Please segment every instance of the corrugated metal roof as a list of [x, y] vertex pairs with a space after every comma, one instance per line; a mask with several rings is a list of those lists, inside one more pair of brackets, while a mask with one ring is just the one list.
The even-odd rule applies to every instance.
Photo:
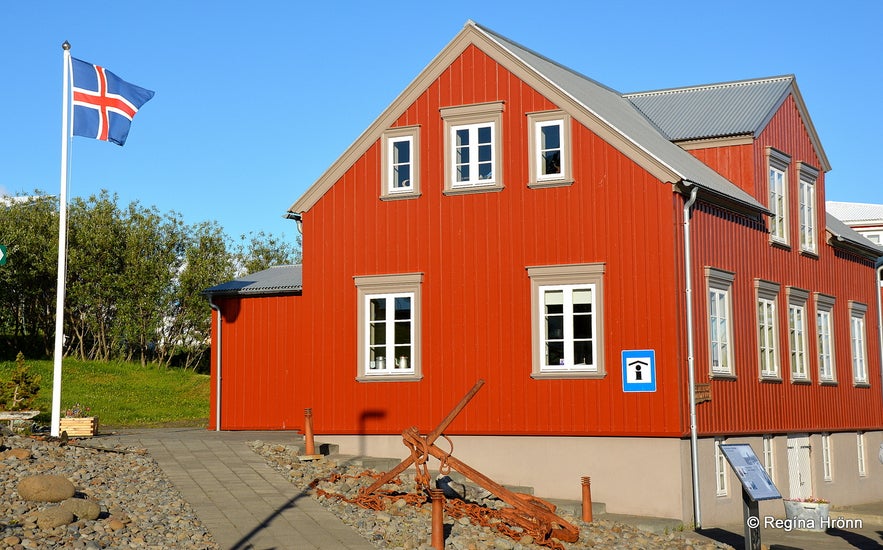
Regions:
[[883, 205], [877, 204], [858, 203], [848, 202], [826, 201], [826, 208], [827, 211], [846, 223], [879, 223], [883, 224]]
[[675, 141], [743, 135], [757, 135], [791, 91], [794, 80], [793, 74], [759, 79], [738, 81], [706, 85], [626, 94], [624, 96], [652, 121], [669, 139]]
[[674, 143], [628, 100], [619, 93], [587, 77], [557, 63], [478, 24], [472, 23], [479, 29], [546, 79], [580, 103], [585, 109], [594, 114], [639, 147], [666, 165], [683, 178], [717, 194], [765, 212], [766, 208], [753, 197]]
[[255, 295], [278, 294], [299, 294], [302, 290], [302, 265], [285, 265], [283, 266], [275, 266], [265, 270], [257, 272], [214, 286], [203, 291], [203, 294], [212, 295]]
[[826, 212], [826, 221], [827, 229], [838, 241], [842, 241], [871, 253], [877, 257], [883, 256], [883, 247], [877, 245], [848, 226], [829, 212]]

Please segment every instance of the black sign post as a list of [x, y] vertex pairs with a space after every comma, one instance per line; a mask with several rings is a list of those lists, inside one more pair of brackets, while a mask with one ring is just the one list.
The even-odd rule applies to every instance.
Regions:
[[781, 495], [757, 457], [749, 444], [721, 444], [720, 449], [737, 475], [742, 486], [744, 537], [746, 550], [761, 550], [760, 522], [758, 501], [762, 500], [781, 499]]

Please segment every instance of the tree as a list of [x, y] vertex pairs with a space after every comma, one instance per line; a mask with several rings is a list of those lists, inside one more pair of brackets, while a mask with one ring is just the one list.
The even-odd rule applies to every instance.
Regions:
[[301, 236], [297, 237], [296, 244], [291, 244], [283, 235], [279, 237], [267, 234], [263, 231], [240, 236], [240, 242], [237, 248], [237, 257], [241, 270], [240, 275], [264, 270], [276, 265], [286, 265], [300, 262], [300, 250]]
[[171, 309], [167, 313], [167, 320], [163, 327], [163, 334], [159, 360], [167, 364], [176, 356], [183, 361], [182, 367], [195, 369], [202, 363], [209, 348], [211, 313], [209, 303], [202, 295], [202, 290], [233, 278], [233, 265], [226, 247], [226, 238], [220, 226], [213, 222], [204, 222], [188, 228], [184, 254], [184, 262], [174, 287]]
[[37, 339], [41, 343], [42, 353], [49, 353], [54, 332], [55, 295], [57, 266], [58, 202], [56, 198], [36, 191], [29, 197], [20, 196], [0, 202], [0, 243], [7, 246], [8, 261], [0, 270], [0, 329], [4, 335], [11, 336], [18, 348], [27, 347], [22, 341]]

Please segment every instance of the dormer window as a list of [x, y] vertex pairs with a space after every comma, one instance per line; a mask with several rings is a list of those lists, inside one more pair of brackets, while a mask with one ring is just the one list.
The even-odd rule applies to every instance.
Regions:
[[493, 102], [481, 104], [443, 108], [440, 113], [444, 121], [445, 133], [445, 193], [450, 194], [499, 190], [503, 188], [502, 177], [502, 115], [504, 102]]
[[798, 163], [799, 181], [799, 187], [798, 192], [800, 244], [801, 251], [813, 254], [817, 253], [816, 222], [816, 184], [820, 171], [804, 163]]

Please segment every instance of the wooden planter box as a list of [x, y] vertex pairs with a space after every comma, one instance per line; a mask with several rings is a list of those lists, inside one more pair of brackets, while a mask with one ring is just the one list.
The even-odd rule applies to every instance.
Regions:
[[59, 433], [66, 431], [69, 437], [89, 437], [93, 436], [97, 433], [98, 425], [98, 417], [84, 417], [80, 418], [60, 418]]

